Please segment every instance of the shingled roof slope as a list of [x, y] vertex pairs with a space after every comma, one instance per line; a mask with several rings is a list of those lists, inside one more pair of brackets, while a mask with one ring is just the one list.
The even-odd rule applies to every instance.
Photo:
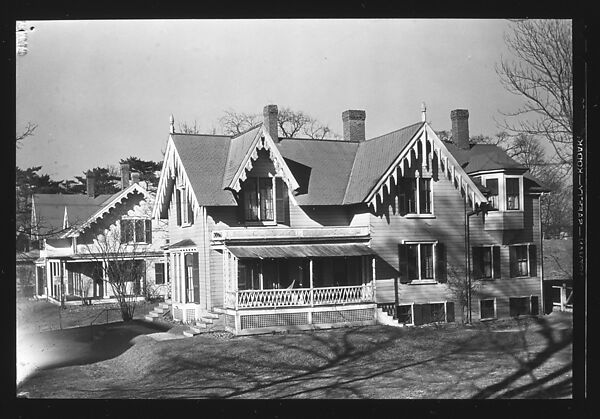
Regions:
[[223, 190], [223, 174], [227, 164], [230, 141], [230, 137], [225, 136], [211, 135], [172, 134], [172, 138], [179, 156], [187, 174], [199, 204], [207, 206], [235, 205], [236, 202], [230, 191]]
[[39, 234], [46, 234], [62, 230], [63, 226], [65, 207], [67, 207], [68, 221], [70, 226], [72, 226], [83, 223], [101, 207], [106, 202], [114, 196], [109, 194], [99, 195], [93, 198], [86, 195], [76, 194], [35, 194], [33, 197]]
[[295, 139], [281, 139], [277, 146], [279, 150], [300, 186], [300, 193], [296, 198], [299, 205], [342, 205], [345, 192], [359, 144], [351, 142], [329, 140]]
[[452, 143], [446, 142], [445, 144], [448, 149], [468, 175], [480, 171], [500, 170], [504, 169], [527, 170], [526, 167], [509, 157], [506, 152], [496, 145], [490, 144], [475, 144], [471, 146], [469, 150], [465, 150], [458, 147]]
[[423, 122], [419, 122], [381, 136], [360, 143], [355, 159], [351, 173], [343, 204], [351, 204], [361, 202], [369, 192], [376, 184], [384, 173], [392, 164], [421, 127], [423, 126]]
[[258, 134], [262, 127], [262, 123], [235, 137], [231, 138], [227, 158], [227, 164], [226, 164], [223, 176], [222, 187], [227, 187], [231, 182], [241, 165], [244, 159], [250, 151], [251, 153], [250, 146]]

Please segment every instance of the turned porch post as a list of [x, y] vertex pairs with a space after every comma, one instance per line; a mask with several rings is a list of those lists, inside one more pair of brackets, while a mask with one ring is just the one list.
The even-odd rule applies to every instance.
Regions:
[[313, 258], [309, 259], [309, 277], [310, 297], [310, 304], [312, 308], [314, 305], [314, 299], [313, 280]]

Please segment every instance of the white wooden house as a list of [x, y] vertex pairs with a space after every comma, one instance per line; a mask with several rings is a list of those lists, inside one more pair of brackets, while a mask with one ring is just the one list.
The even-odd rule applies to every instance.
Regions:
[[136, 177], [130, 182], [127, 165], [123, 165], [122, 170], [127, 179], [122, 181], [122, 190], [113, 195], [98, 195], [94, 193], [94, 178], [88, 174], [87, 195], [37, 194], [32, 197], [32, 224], [34, 228], [34, 237], [40, 240], [40, 256], [36, 263], [36, 296], [58, 303], [73, 304], [115, 302], [115, 295], [107, 264], [131, 260], [139, 273], [138, 277], [127, 284], [129, 293], [140, 299], [148, 297], [169, 297], [168, 271], [162, 248], [167, 244], [166, 223], [150, 218], [155, 196]]
[[482, 285], [472, 296], [471, 313], [474, 320], [538, 313], [541, 294], [539, 244], [539, 194], [545, 190], [498, 147], [468, 144], [468, 111], [452, 111], [454, 144], [441, 141], [423, 116], [422, 121], [375, 138], [365, 139], [365, 111], [350, 110], [343, 113], [344, 141], [278, 138], [276, 105], [264, 107], [264, 122], [237, 136], [177, 134], [172, 124], [154, 208], [155, 219], [168, 221], [170, 244], [166, 251], [172, 280], [172, 317], [191, 324], [219, 316], [227, 329], [239, 335], [285, 329], [311, 329], [391, 321], [412, 324], [463, 319], [450, 283], [455, 278], [481, 281]]

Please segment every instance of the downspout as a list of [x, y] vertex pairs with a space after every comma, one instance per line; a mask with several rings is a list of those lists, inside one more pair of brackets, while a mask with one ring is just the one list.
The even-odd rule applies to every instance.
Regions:
[[541, 201], [541, 197], [543, 196], [543, 192], [539, 195], [538, 202], [539, 221], [540, 227], [540, 261], [538, 264], [540, 272], [540, 296], [543, 316], [546, 314], [546, 306], [544, 290], [543, 269], [543, 235], [542, 220]]
[[467, 321], [470, 325], [472, 318], [471, 295], [471, 288], [470, 265], [470, 255], [469, 248], [470, 244], [469, 235], [469, 214], [467, 211], [467, 196], [465, 193], [465, 198], [463, 202], [464, 206], [465, 222], [465, 261], [466, 271], [467, 293], [467, 306], [468, 310], [467, 317]]
[[207, 214], [206, 207], [202, 205], [201, 219], [202, 217], [202, 225], [204, 240], [203, 248], [204, 258], [205, 285], [206, 293], [206, 310], [209, 311], [211, 307], [210, 300], [211, 302], [212, 297], [210, 293], [211, 291], [211, 287], [210, 280], [211, 282], [210, 273], [209, 244], [208, 238], [207, 223]]

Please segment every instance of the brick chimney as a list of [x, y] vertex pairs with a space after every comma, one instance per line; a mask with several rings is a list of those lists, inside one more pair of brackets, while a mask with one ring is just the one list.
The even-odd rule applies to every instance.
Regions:
[[365, 126], [366, 112], [363, 110], [347, 110], [342, 113], [343, 127], [343, 135], [344, 141], [355, 142], [361, 142], [365, 141]]
[[139, 183], [140, 181], [140, 173], [138, 172], [131, 172], [131, 183]]
[[93, 171], [89, 170], [86, 175], [86, 177], [87, 195], [92, 198], [96, 197], [95, 196], [95, 175]]
[[128, 163], [121, 163], [121, 190], [123, 190], [129, 187], [130, 181], [130, 167]]
[[456, 109], [451, 111], [452, 131], [452, 142], [458, 147], [462, 149], [468, 150], [470, 148], [469, 141], [469, 129], [468, 122], [469, 114], [468, 110], [464, 109]]
[[278, 132], [278, 110], [277, 105], [266, 105], [263, 111], [264, 123], [264, 127], [274, 141], [277, 142], [279, 141]]

